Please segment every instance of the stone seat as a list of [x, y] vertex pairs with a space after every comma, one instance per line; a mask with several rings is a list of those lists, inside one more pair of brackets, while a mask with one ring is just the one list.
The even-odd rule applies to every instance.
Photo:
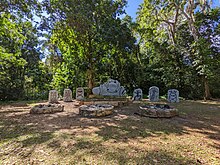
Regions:
[[168, 118], [173, 117], [178, 115], [178, 110], [175, 108], [168, 106], [170, 105], [162, 104], [155, 104], [151, 105], [146, 105], [140, 106], [140, 109], [138, 111], [139, 115], [149, 117], [164, 118]]
[[64, 105], [58, 104], [38, 104], [40, 105], [35, 105], [35, 106], [31, 108], [30, 113], [33, 114], [42, 114], [53, 113], [60, 112], [64, 111]]
[[109, 115], [113, 113], [113, 110], [114, 106], [107, 104], [93, 104], [89, 105], [83, 105], [79, 107], [79, 113], [81, 116], [88, 117], [100, 117]]

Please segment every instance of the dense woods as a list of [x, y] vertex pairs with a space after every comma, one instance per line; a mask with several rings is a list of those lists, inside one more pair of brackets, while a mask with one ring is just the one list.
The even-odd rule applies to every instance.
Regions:
[[175, 88], [179, 90], [181, 96], [187, 99], [210, 99], [220, 97], [220, 8], [211, 6], [210, 1], [180, 1], [166, 0], [162, 1], [150, 0], [144, 0], [137, 12], [137, 18], [134, 22], [131, 17], [126, 14], [125, 10], [127, 2], [126, 0], [44, 0], [40, 1], [34, 0], [0, 0], [0, 101], [28, 99], [43, 99], [47, 98], [49, 90], [54, 89], [58, 90], [61, 96], [64, 88], [69, 88], [74, 92], [77, 87], [86, 87], [88, 94], [94, 86], [96, 86], [110, 78], [117, 79], [126, 89], [128, 93], [132, 93], [135, 88], [140, 87], [146, 95], [149, 87], [155, 85], [160, 88], [160, 95], [165, 95], [168, 89]]

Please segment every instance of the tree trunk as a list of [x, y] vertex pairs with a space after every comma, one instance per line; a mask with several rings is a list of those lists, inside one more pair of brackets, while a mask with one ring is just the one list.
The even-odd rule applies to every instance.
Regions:
[[88, 52], [87, 56], [89, 64], [87, 65], [89, 65], [87, 70], [88, 84], [88, 95], [92, 94], [92, 89], [94, 86], [94, 76], [95, 78], [94, 74], [95, 76], [94, 68], [93, 53], [92, 45], [92, 41], [90, 33], [88, 31], [88, 50], [87, 54]]
[[203, 76], [204, 90], [204, 100], [210, 100], [211, 98], [210, 89], [209, 88], [208, 79], [204, 76]]
[[92, 68], [90, 68], [87, 70], [88, 84], [88, 95], [92, 94], [92, 89], [94, 86], [94, 72]]

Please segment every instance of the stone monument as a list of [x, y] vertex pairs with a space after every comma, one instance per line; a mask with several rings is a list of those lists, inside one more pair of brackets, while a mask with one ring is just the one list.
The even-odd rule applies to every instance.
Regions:
[[49, 103], [58, 103], [58, 92], [55, 90], [50, 90], [49, 93], [49, 100], [48, 98]]
[[81, 87], [80, 87], [76, 89], [76, 100], [84, 100], [84, 89]]
[[98, 87], [93, 88], [92, 91], [94, 95], [109, 96], [125, 96], [126, 92], [125, 88], [122, 86], [120, 84], [117, 80], [110, 79], [105, 83], [103, 84]]
[[142, 100], [143, 96], [143, 94], [142, 89], [138, 88], [139, 89], [135, 89], [133, 93], [133, 97], [132, 100], [137, 101], [138, 101]]
[[72, 91], [69, 89], [64, 89], [63, 101], [66, 102], [71, 102], [72, 100]]
[[153, 102], [155, 102], [159, 101], [159, 88], [155, 86], [153, 86], [149, 88], [149, 100]]
[[175, 102], [179, 102], [179, 91], [176, 89], [172, 89], [168, 90], [168, 102], [174, 103]]

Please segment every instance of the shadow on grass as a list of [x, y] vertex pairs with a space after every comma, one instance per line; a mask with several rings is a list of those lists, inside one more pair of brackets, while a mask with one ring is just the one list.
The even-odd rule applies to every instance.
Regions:
[[4, 114], [11, 113], [23, 112], [23, 110], [6, 110], [4, 111], [0, 111], [0, 114]]
[[54, 137], [51, 132], [42, 132], [34, 134], [32, 137], [27, 138], [24, 140], [22, 140], [22, 143], [24, 147], [30, 146], [31, 145], [40, 144], [46, 142]]
[[107, 160], [116, 160], [116, 163], [121, 165], [128, 164], [150, 164], [148, 165], [155, 164], [163, 165], [166, 164], [172, 164], [191, 165], [200, 164], [195, 160], [193, 160], [185, 157], [179, 156], [174, 156], [177, 154], [160, 150], [158, 151], [151, 151], [139, 153], [138, 156], [136, 154], [132, 153], [128, 153], [124, 150], [117, 150], [113, 152], [109, 152], [105, 153], [105, 156]]
[[121, 140], [123, 141], [130, 138], [157, 136], [173, 134], [180, 135], [189, 133], [190, 132], [184, 128], [188, 127], [196, 131], [206, 135], [211, 139], [219, 139], [219, 128], [220, 124], [219, 120], [220, 114], [220, 108], [216, 105], [211, 105], [212, 109], [212, 113], [209, 112], [210, 110], [206, 108], [211, 106], [210, 105], [204, 106], [204, 103], [193, 103], [196, 105], [193, 107], [191, 102], [182, 102], [184, 103], [174, 105], [179, 109], [180, 115], [181, 116], [168, 119], [164, 118], [153, 118], [141, 117], [133, 114], [138, 107], [138, 104], [135, 104], [117, 109], [118, 113], [116, 113], [112, 116], [100, 118], [83, 118], [78, 115], [74, 113], [69, 112], [64, 114], [63, 113], [39, 115], [33, 115], [26, 113], [19, 113], [21, 111], [12, 111], [17, 113], [12, 117], [7, 118], [5, 115], [0, 116], [1, 133], [0, 135], [1, 139], [13, 138], [22, 135], [27, 134], [31, 131], [33, 132], [39, 130], [36, 132], [51, 132], [51, 134], [55, 131], [63, 129], [72, 130], [76, 129], [80, 130], [89, 129], [92, 127], [98, 128], [97, 135], [102, 136], [105, 140], [112, 139]]
[[123, 142], [130, 139], [136, 139], [137, 137], [141, 138], [152, 137], [156, 137], [164, 135], [174, 134], [179, 135], [186, 133], [182, 128], [175, 125], [174, 124], [172, 125], [168, 123], [167, 122], [168, 119], [161, 119], [143, 118], [138, 121], [139, 120], [132, 120], [129, 118], [120, 121], [116, 121], [116, 126], [106, 126], [102, 128], [100, 128], [100, 130], [96, 132], [99, 136], [102, 136], [105, 140], [114, 139], [118, 141], [123, 141]]
[[117, 147], [107, 146], [101, 145], [103, 144], [98, 141], [99, 142], [94, 142], [87, 140], [79, 140], [75, 145], [71, 146], [68, 147], [68, 150], [63, 149], [61, 152], [62, 156], [70, 155], [74, 157], [70, 159], [70, 163], [83, 162], [87, 164], [91, 163], [91, 159], [95, 160], [96, 164], [106, 164], [107, 162], [111, 162], [111, 164], [117, 164], [121, 165], [128, 164], [157, 164], [159, 165], [170, 164], [193, 165], [200, 164], [196, 158], [188, 157], [183, 156], [176, 153], [173, 153], [165, 150], [154, 150], [144, 151], [138, 148], [124, 148], [119, 146]]
[[190, 101], [186, 101], [179, 104], [176, 104], [176, 106], [179, 110], [180, 111], [180, 115], [179, 120], [174, 120], [170, 122], [176, 123], [180, 126], [184, 128], [185, 127], [186, 128], [187, 127], [191, 129], [190, 132], [200, 133], [206, 136], [211, 139], [216, 140], [220, 140], [220, 102], [210, 102], [196, 101], [198, 102]]
[[[83, 150], [81, 157], [79, 155], [79, 159], [83, 158], [83, 154], [87, 153], [92, 155], [101, 152], [105, 152], [102, 154], [106, 160], [116, 160], [118, 164], [125, 164], [129, 163], [131, 159], [139, 164], [165, 164], [169, 161], [169, 164], [196, 164], [196, 160], [188, 160], [188, 158], [173, 156], [176, 154], [163, 151], [154, 151], [144, 152], [138, 155], [130, 153], [122, 149], [103, 146], [102, 143], [111, 140], [115, 141], [115, 143], [125, 142], [140, 138], [142, 139], [150, 137], [160, 137], [172, 134], [178, 136], [193, 133], [199, 133], [204, 135], [211, 140], [219, 140], [220, 135], [219, 131], [220, 123], [220, 109], [219, 104], [208, 104], [196, 102], [182, 102], [179, 104], [174, 104], [179, 110], [181, 116], [168, 119], [162, 118], [157, 118], [157, 119], [138, 116], [134, 114], [139, 105], [135, 104], [116, 109], [117, 113], [111, 116], [100, 118], [85, 118], [80, 116], [75, 112], [65, 112], [53, 114], [35, 115], [30, 115], [27, 111], [21, 112], [17, 110], [13, 111], [13, 116], [8, 116], [4, 113], [0, 114], [0, 144], [9, 141], [17, 141], [21, 143], [23, 147], [29, 147], [35, 145], [45, 143], [49, 148], [59, 149], [61, 153], [66, 149], [67, 154], [76, 154], [80, 155], [79, 150]], [[85, 136], [89, 136], [92, 134], [96, 134], [100, 139], [96, 141], [92, 140], [88, 140], [76, 139], [77, 135]], [[57, 137], [56, 132], [69, 135], [67, 137]], [[63, 142], [68, 141], [76, 141], [72, 144], [68, 144], [65, 147]], [[135, 148], [139, 152], [143, 152], [140, 150]]]
[[20, 100], [18, 101], [0, 101], [0, 106], [3, 106], [8, 105], [6, 106], [10, 105], [12, 107], [25, 107], [29, 105], [30, 104], [41, 102], [42, 104], [42, 102], [46, 102], [49, 100], [25, 100], [27, 101], [23, 100], [24, 101]]
[[0, 136], [1, 142], [13, 140], [14, 141], [22, 142], [22, 143], [24, 147], [36, 144], [40, 144], [45, 142], [53, 138], [52, 132], [48, 132], [40, 131], [33, 125], [29, 125], [18, 123], [14, 121], [1, 121], [0, 124], [1, 127], [0, 132]]

